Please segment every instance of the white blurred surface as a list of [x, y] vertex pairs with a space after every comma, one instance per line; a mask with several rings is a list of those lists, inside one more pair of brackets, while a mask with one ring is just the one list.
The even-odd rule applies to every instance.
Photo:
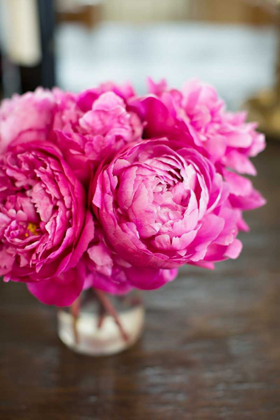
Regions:
[[36, 0], [0, 0], [0, 22], [2, 45], [3, 49], [11, 61], [19, 65], [27, 66], [32, 66], [37, 65], [41, 59], [40, 33], [39, 26], [38, 6]]
[[253, 28], [242, 26], [227, 26], [202, 23], [162, 23], [141, 25], [121, 24], [106, 22], [91, 30], [72, 24], [63, 24], [58, 27], [57, 36], [57, 62], [58, 84], [65, 89], [78, 91], [94, 86], [102, 81], [111, 80], [118, 82], [131, 81], [135, 86], [140, 94], [146, 92], [146, 76], [152, 76], [156, 81], [165, 76], [171, 86], [178, 87], [188, 78], [199, 78], [215, 85], [220, 95], [228, 101], [230, 108], [234, 109], [238, 107], [243, 100], [261, 88], [272, 85], [274, 77], [277, 42], [276, 32], [271, 28]]

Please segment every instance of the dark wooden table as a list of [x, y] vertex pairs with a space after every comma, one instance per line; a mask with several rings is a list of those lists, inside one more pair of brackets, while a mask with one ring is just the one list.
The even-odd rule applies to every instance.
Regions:
[[0, 283], [0, 420], [89, 420], [110, 419], [114, 420], [217, 419], [266, 419], [280, 419], [280, 257], [279, 253], [280, 201], [280, 144], [269, 144], [268, 149], [255, 161], [260, 175], [254, 182], [267, 198], [268, 204], [263, 208], [248, 214], [247, 219], [252, 229], [251, 233], [242, 235], [244, 250], [239, 260], [220, 263], [213, 272], [186, 266], [177, 280], [163, 289], [146, 295], [147, 317], [145, 334], [139, 343], [125, 353], [111, 357], [95, 359], [74, 354], [61, 344], [56, 334], [56, 310], [42, 305], [30, 296], [23, 285]]

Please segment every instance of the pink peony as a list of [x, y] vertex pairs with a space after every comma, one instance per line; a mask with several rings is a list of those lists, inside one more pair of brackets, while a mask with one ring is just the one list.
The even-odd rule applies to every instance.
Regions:
[[28, 290], [39, 300], [43, 303], [49, 305], [55, 305], [61, 307], [69, 306], [78, 298], [84, 287], [86, 272], [86, 267], [82, 262], [77, 264], [77, 266], [57, 276], [39, 282], [27, 282]]
[[[4, 153], [10, 144], [30, 142], [28, 141], [48, 140], [51, 132], [54, 116], [56, 109], [56, 99], [54, 94], [50, 91], [39, 88], [34, 92], [29, 92], [21, 96], [15, 94], [12, 99], [7, 99], [2, 101], [0, 109], [0, 153]], [[62, 92], [57, 89], [56, 90], [58, 95], [59, 91], [62, 96]]]
[[101, 94], [108, 92], [112, 92], [121, 98], [127, 103], [128, 100], [136, 96], [136, 94], [131, 84], [127, 83], [122, 85], [117, 85], [113, 82], [109, 81], [101, 84], [95, 88], [89, 89], [79, 94], [78, 106], [85, 112], [89, 111], [92, 107], [93, 102], [98, 99]]
[[13, 147], [0, 157], [0, 275], [4, 275], [4, 280], [20, 281], [31, 283], [30, 289], [41, 301], [58, 305], [70, 304], [80, 293], [83, 287], [83, 282], [74, 274], [64, 274], [71, 269], [80, 270], [77, 266], [93, 235], [93, 224], [91, 214], [86, 211], [85, 194], [83, 188], [69, 167], [64, 161], [60, 152], [51, 144], [47, 142], [31, 142]]
[[[256, 132], [256, 123], [245, 123], [246, 113], [231, 113], [226, 111], [224, 102], [219, 98], [214, 88], [198, 81], [193, 81], [186, 83], [181, 91], [174, 89], [168, 89], [167, 84], [163, 79], [158, 85], [149, 79], [149, 89], [152, 94], [142, 98], [135, 98], [131, 100], [131, 106], [140, 116], [145, 127], [144, 137], [148, 138], [160, 136], [165, 136], [179, 138], [183, 143], [195, 148], [215, 164], [217, 170], [230, 185], [230, 201], [232, 206], [239, 211], [254, 209], [264, 205], [265, 201], [261, 194], [253, 188], [251, 181], [232, 171], [253, 175], [257, 173], [249, 158], [255, 156], [265, 148], [265, 139], [263, 134]], [[247, 226], [240, 215], [239, 229], [249, 230]]]
[[62, 91], [56, 88], [51, 91], [39, 88], [34, 92], [29, 92], [21, 96], [15, 95], [12, 99], [4, 100], [0, 108], [0, 153], [4, 153], [8, 146], [33, 141], [50, 141], [56, 144], [62, 152], [66, 161], [80, 180], [85, 183], [89, 182], [92, 170], [104, 157], [120, 148], [127, 143], [141, 137], [142, 133], [142, 125], [137, 115], [127, 110], [127, 101], [135, 95], [133, 88], [128, 84], [121, 87], [109, 82], [102, 84], [96, 88], [77, 94]]
[[246, 112], [234, 113], [226, 111], [225, 103], [218, 96], [216, 91], [213, 87], [199, 81], [195, 80], [185, 83], [181, 91], [173, 89], [168, 89], [166, 82], [163, 79], [158, 85], [149, 79], [149, 86], [150, 92], [159, 97], [168, 108], [171, 113], [175, 113], [177, 118], [187, 124], [193, 136], [196, 145], [205, 149], [208, 153], [209, 158], [214, 162], [220, 162], [226, 166], [231, 168], [238, 172], [251, 175], [255, 175], [256, 171], [249, 158], [255, 156], [265, 148], [265, 140], [264, 135], [255, 131], [257, 124], [253, 123], [246, 123]]
[[89, 246], [86, 255], [85, 261], [88, 270], [85, 285], [86, 288], [91, 287], [97, 288], [109, 293], [116, 294], [122, 294], [126, 293], [134, 287], [140, 289], [150, 290], [158, 288], [171, 281], [177, 276], [177, 269], [166, 270], [148, 267], [141, 267], [140, 271], [138, 267], [133, 266], [118, 255], [118, 253], [109, 248], [106, 242], [101, 227], [95, 229], [95, 238]]
[[[256, 171], [250, 159], [265, 148], [264, 136], [256, 131], [256, 123], [246, 123], [246, 113], [229, 113], [213, 87], [197, 81], [186, 82], [181, 91], [168, 88], [164, 80], [157, 84], [149, 80], [150, 95], [138, 98], [130, 85], [118, 86], [109, 82], [76, 95], [56, 89], [50, 91], [41, 89], [3, 101], [0, 110], [0, 273], [6, 280], [25, 282], [31, 292], [44, 303], [65, 306], [70, 305], [85, 288], [93, 287], [115, 294], [123, 294], [134, 288], [149, 290], [159, 288], [176, 277], [178, 267], [186, 263], [212, 269], [216, 261], [239, 257], [242, 246], [237, 237], [239, 230], [249, 230], [242, 217], [243, 212], [263, 205], [266, 201], [243, 174], [255, 175]], [[89, 204], [93, 213], [86, 209]]]
[[76, 96], [70, 95], [63, 97], [59, 105], [59, 109], [56, 115], [53, 129], [57, 137], [56, 141], [63, 153], [66, 160], [72, 168], [79, 179], [84, 183], [88, 183], [93, 170], [102, 160], [110, 154], [118, 150], [126, 144], [141, 137], [142, 131], [142, 125], [138, 117], [135, 113], [127, 111], [126, 104], [126, 99], [134, 93], [128, 86], [122, 89], [112, 84], [105, 84], [96, 89], [86, 91]]
[[136, 267], [150, 267], [164, 269], [171, 269], [187, 263], [212, 268], [214, 261], [238, 257], [242, 245], [236, 238], [238, 231], [237, 226], [241, 212], [233, 209], [228, 199], [229, 187], [210, 161], [192, 148], [185, 146], [181, 143], [162, 138], [134, 143], [123, 149], [110, 161], [101, 165], [92, 186], [92, 201], [94, 211], [103, 227], [106, 239], [118, 256]]

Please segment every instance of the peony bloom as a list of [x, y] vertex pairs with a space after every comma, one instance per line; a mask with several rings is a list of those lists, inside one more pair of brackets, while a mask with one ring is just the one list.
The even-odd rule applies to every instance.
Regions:
[[[12, 99], [7, 99], [2, 101], [0, 109], [0, 153], [4, 153], [10, 144], [21, 143], [32, 141], [48, 140], [50, 136], [51, 131], [56, 108], [56, 99], [54, 93], [50, 91], [39, 88], [34, 92], [29, 92], [21, 96], [15, 94]], [[62, 92], [56, 89], [57, 94], [62, 95]]]
[[118, 150], [128, 143], [140, 138], [142, 133], [142, 125], [137, 115], [133, 112], [128, 112], [127, 108], [126, 99], [133, 95], [133, 91], [129, 86], [122, 88], [109, 83], [96, 89], [92, 89], [75, 96], [71, 95], [62, 97], [55, 119], [53, 129], [56, 134], [56, 141], [63, 153], [65, 158], [77, 176], [83, 183], [88, 184], [93, 170], [105, 157]]
[[246, 123], [246, 112], [232, 113], [226, 111], [225, 103], [218, 96], [216, 91], [213, 87], [199, 81], [195, 80], [185, 83], [181, 91], [174, 89], [168, 89], [166, 82], [163, 79], [158, 85], [149, 79], [149, 89], [151, 93], [159, 97], [168, 108], [171, 113], [175, 114], [177, 119], [186, 123], [192, 134], [196, 145], [203, 148], [207, 151], [209, 158], [214, 162], [219, 162], [228, 167], [240, 173], [255, 175], [256, 171], [249, 158], [255, 156], [265, 148], [265, 140], [264, 135], [256, 131], [257, 123]]
[[140, 271], [138, 267], [133, 266], [118, 255], [118, 253], [109, 248], [105, 240], [101, 227], [95, 228], [95, 238], [89, 246], [85, 257], [85, 261], [87, 268], [87, 272], [85, 288], [92, 287], [97, 288], [109, 293], [116, 294], [124, 294], [134, 288], [149, 290], [158, 288], [171, 281], [177, 276], [177, 269], [168, 270], [146, 267], [141, 267]]
[[91, 186], [93, 209], [103, 227], [106, 239], [115, 252], [122, 259], [137, 267], [149, 267], [161, 269], [171, 269], [187, 263], [213, 268], [213, 262], [229, 258], [236, 258], [241, 250], [241, 243], [236, 238], [238, 231], [237, 226], [241, 213], [233, 208], [228, 198], [230, 188], [209, 160], [191, 147], [186, 146], [181, 142], [176, 142], [163, 138], [139, 142], [129, 145], [114, 156], [112, 160], [101, 165]]
[[83, 281], [76, 273], [83, 270], [78, 264], [89, 243], [93, 236], [93, 227], [92, 216], [86, 209], [86, 198], [83, 188], [69, 167], [64, 161], [58, 149], [48, 142], [31, 142], [10, 148], [6, 153], [0, 156], [0, 275], [4, 275], [4, 280], [21, 281], [30, 283], [30, 289], [41, 301], [58, 305], [69, 305], [80, 293], [83, 287]]
[[245, 122], [246, 113], [229, 113], [213, 87], [197, 81], [186, 83], [181, 90], [169, 89], [164, 80], [157, 84], [149, 80], [150, 95], [138, 98], [130, 85], [118, 86], [110, 82], [77, 94], [54, 89], [50, 91], [41, 89], [4, 101], [0, 108], [0, 273], [5, 279], [27, 283], [30, 291], [42, 302], [67, 307], [78, 297], [82, 290], [91, 287], [115, 294], [123, 294], [134, 288], [147, 290], [159, 288], [176, 277], [178, 267], [186, 263], [212, 269], [216, 261], [238, 257], [243, 244], [237, 239], [239, 230], [249, 230], [242, 217], [243, 212], [263, 205], [266, 201], [243, 174], [255, 175], [256, 171], [250, 159], [265, 148], [264, 136], [256, 131], [256, 124]]
[[78, 298], [84, 287], [86, 272], [86, 268], [83, 262], [79, 262], [77, 266], [61, 274], [39, 282], [27, 282], [28, 290], [39, 300], [43, 303], [49, 305], [55, 305], [61, 307], [69, 306]]
[[[263, 134], [256, 132], [256, 123], [245, 123], [246, 113], [231, 113], [226, 111], [225, 104], [218, 96], [214, 88], [199, 81], [193, 81], [185, 83], [181, 91], [174, 89], [168, 89], [167, 84], [163, 79], [158, 85], [149, 79], [149, 89], [152, 94], [142, 98], [136, 98], [131, 101], [131, 106], [139, 113], [145, 127], [144, 137], [148, 138], [160, 136], [167, 136], [171, 138], [177, 138], [183, 143], [196, 149], [214, 163], [217, 171], [221, 174], [230, 187], [230, 195], [229, 200], [234, 208], [240, 211], [254, 209], [264, 205], [265, 201], [261, 194], [253, 188], [252, 182], [240, 174], [256, 175], [256, 170], [249, 158], [255, 156], [265, 148], [265, 139]], [[241, 215], [239, 226], [241, 230], [249, 230]]]
[[122, 85], [117, 85], [113, 82], [109, 81], [107, 82], [101, 83], [98, 87], [90, 89], [84, 91], [78, 95], [79, 99], [78, 104], [81, 109], [85, 112], [91, 109], [93, 102], [98, 99], [101, 94], [108, 92], [112, 92], [124, 100], [125, 103], [136, 95], [134, 89], [130, 83], [126, 83]]
[[33, 141], [49, 141], [55, 143], [63, 153], [64, 158], [78, 178], [87, 185], [94, 167], [107, 155], [119, 149], [129, 142], [140, 138], [142, 134], [142, 125], [137, 115], [127, 110], [127, 101], [135, 95], [133, 89], [130, 85], [118, 86], [109, 82], [102, 84], [96, 88], [85, 91], [79, 94], [64, 92], [57, 88], [50, 91], [39, 88], [34, 92], [29, 92], [21, 96], [15, 95], [12, 99], [4, 100], [0, 108], [0, 153], [4, 153], [8, 146]]

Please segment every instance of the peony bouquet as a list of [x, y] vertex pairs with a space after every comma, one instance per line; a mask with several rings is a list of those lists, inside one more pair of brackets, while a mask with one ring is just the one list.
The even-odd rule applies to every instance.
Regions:
[[110, 83], [76, 94], [55, 89], [51, 91], [41, 89], [3, 101], [0, 110], [0, 274], [5, 281], [24, 282], [32, 294], [45, 304], [69, 307], [85, 289], [91, 288], [117, 295], [125, 294], [132, 289], [149, 290], [159, 288], [176, 278], [178, 267], [187, 264], [213, 269], [215, 262], [238, 257], [242, 247], [238, 233], [249, 229], [243, 218], [243, 211], [254, 209], [263, 205], [265, 200], [244, 175], [256, 175], [256, 170], [250, 160], [265, 148], [265, 137], [256, 131], [256, 123], [245, 123], [246, 113], [229, 113], [214, 88], [198, 81], [187, 82], [181, 90], [169, 88], [164, 80], [158, 83], [148, 80], [149, 94], [138, 97], [130, 85], [120, 86]]

